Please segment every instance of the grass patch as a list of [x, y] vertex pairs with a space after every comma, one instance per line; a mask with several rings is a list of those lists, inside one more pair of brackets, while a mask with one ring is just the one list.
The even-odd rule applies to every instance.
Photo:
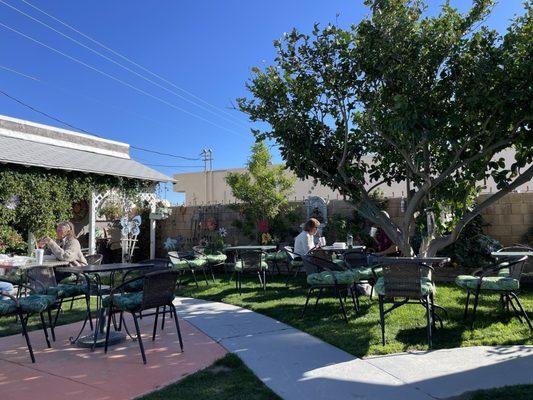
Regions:
[[217, 400], [278, 400], [280, 398], [260, 381], [244, 364], [236, 355], [229, 354], [217, 361], [211, 366], [203, 370], [190, 375], [179, 382], [142, 397], [142, 400], [164, 400], [169, 399], [192, 400], [204, 399]]
[[507, 386], [500, 388], [475, 391], [466, 393], [458, 397], [454, 397], [452, 400], [528, 400], [533, 399], [533, 385], [516, 385], [514, 386]]
[[[425, 326], [424, 307], [417, 305], [407, 305], [395, 310], [386, 317], [386, 345], [382, 347], [377, 299], [372, 302], [368, 297], [361, 297], [361, 309], [358, 316], [352, 309], [349, 314], [349, 324], [344, 323], [340, 311], [338, 301], [331, 296], [321, 299], [315, 311], [313, 311], [313, 300], [304, 319], [300, 318], [308, 288], [303, 277], [292, 280], [287, 288], [285, 276], [270, 276], [266, 293], [260, 289], [257, 277], [251, 276], [243, 278], [242, 295], [238, 294], [233, 283], [228, 282], [228, 278], [220, 276], [214, 285], [211, 280], [209, 286], [201, 282], [198, 290], [190, 280], [180, 291], [180, 295], [233, 304], [255, 311], [279, 320], [317, 337], [356, 356], [366, 356], [427, 349]], [[492, 345], [533, 344], [533, 337], [528, 327], [511, 314], [501, 309], [498, 302], [499, 296], [486, 294], [481, 297], [476, 316], [476, 325], [474, 331], [470, 331], [463, 322], [463, 313], [466, 295], [465, 291], [452, 284], [437, 284], [436, 302], [448, 310], [449, 316], [444, 322], [444, 328], [436, 331], [434, 335], [434, 349], [482, 345]], [[527, 311], [533, 310], [533, 289], [522, 290], [520, 300]]]

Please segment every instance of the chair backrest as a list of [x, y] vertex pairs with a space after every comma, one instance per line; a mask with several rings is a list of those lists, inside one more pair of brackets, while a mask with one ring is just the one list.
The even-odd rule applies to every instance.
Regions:
[[504, 266], [508, 268], [510, 273], [509, 277], [520, 280], [525, 267], [528, 262], [528, 256], [517, 258], [508, 258], [505, 260], [503, 260], [503, 264], [508, 264]]
[[88, 255], [85, 257], [88, 264], [89, 265], [101, 265], [102, 259], [103, 259], [103, 255], [101, 254], [95, 254], [91, 255]]
[[289, 262], [301, 257], [301, 255], [294, 253], [293, 248], [294, 247], [289, 246], [285, 246], [283, 249], [285, 252], [287, 256], [287, 261]]
[[[510, 266], [510, 275], [512, 278], [520, 280], [520, 278], [523, 272], [533, 271], [533, 257], [526, 257], [526, 260], [524, 261]], [[526, 245], [512, 245], [514, 246], [504, 247], [496, 252], [516, 252], [533, 251], [533, 248], [529, 247]], [[508, 259], [503, 256], [500, 260], [510, 261], [512, 261]]]
[[345, 263], [348, 268], [362, 268], [368, 266], [368, 258], [367, 254], [362, 251], [358, 250], [348, 250], [344, 253], [343, 258]]
[[304, 255], [302, 257], [304, 269], [307, 275], [324, 271], [337, 270], [343, 270], [341, 268], [331, 261], [323, 258], [312, 255]]
[[384, 292], [386, 296], [395, 297], [413, 298], [417, 299], [422, 297], [421, 277], [427, 278], [428, 273], [424, 274], [424, 272], [431, 268], [423, 264], [403, 262], [397, 264], [387, 265], [383, 265], [383, 270]]
[[311, 251], [311, 254], [315, 257], [321, 258], [326, 260], [331, 261], [333, 258], [333, 253], [329, 251], [325, 251], [325, 250], [318, 248], [316, 248]]
[[49, 266], [33, 266], [26, 269], [26, 274], [28, 278], [28, 282], [29, 286], [37, 290], [42, 289], [46, 289], [50, 287], [57, 286], [57, 282], [54, 268]]
[[238, 252], [237, 256], [238, 260], [243, 261], [243, 268], [250, 268], [259, 267], [264, 260], [264, 253], [259, 250], [250, 250], [248, 251]]
[[175, 296], [176, 285], [179, 273], [176, 271], [167, 270], [163, 271], [150, 272], [144, 275], [143, 298], [141, 309], [144, 310], [152, 308], [159, 307], [170, 304], [173, 300]]

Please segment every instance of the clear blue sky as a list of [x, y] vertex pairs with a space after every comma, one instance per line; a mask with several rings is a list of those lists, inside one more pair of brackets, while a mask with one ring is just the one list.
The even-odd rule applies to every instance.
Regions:
[[[172, 82], [176, 85], [218, 108], [214, 108], [160, 81], [158, 83], [205, 107], [198, 107], [105, 60], [3, 4], [7, 3], [156, 81], [158, 79], [141, 71], [19, 0], [0, 0], [0, 22], [162, 100], [157, 100], [119, 83], [0, 26], [0, 89], [43, 111], [97, 135], [164, 152], [197, 158], [202, 148], [211, 148], [214, 152], [214, 168], [239, 167], [246, 161], [253, 140], [246, 117], [230, 108], [234, 99], [246, 94], [244, 85], [250, 74], [250, 68], [271, 63], [274, 56], [273, 40], [279, 38], [293, 27], [309, 33], [314, 23], [336, 22], [345, 26], [358, 21], [368, 12], [360, 0], [270, 0], [266, 1], [230, 0], [161, 1], [129, 0], [70, 1], [31, 0], [27, 1]], [[522, 13], [521, 0], [502, 0], [486, 23], [502, 33], [515, 13]], [[0, 114], [12, 116], [53, 125], [61, 125], [0, 95]], [[133, 150], [131, 156], [145, 163], [168, 165], [201, 165], [200, 161], [186, 161]], [[156, 168], [167, 174], [198, 170], [202, 168]], [[451, 3], [464, 11], [472, 2], [466, 0]], [[38, 79], [38, 82], [1, 69], [8, 68]], [[444, 1], [430, 0], [430, 14]], [[166, 196], [173, 201], [180, 201], [174, 193]], [[275, 161], [281, 161], [278, 154], [274, 154]]]

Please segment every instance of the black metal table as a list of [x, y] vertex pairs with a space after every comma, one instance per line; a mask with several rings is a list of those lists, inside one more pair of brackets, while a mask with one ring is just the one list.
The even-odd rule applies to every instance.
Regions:
[[[94, 331], [87, 335], [81, 336], [86, 326], [88, 321], [91, 317], [89, 312], [87, 312], [82, 326], [76, 337], [71, 337], [70, 342], [80, 347], [89, 347], [92, 351], [96, 347], [100, 347], [104, 345], [105, 341], [105, 310], [102, 305], [102, 282], [100, 274], [109, 273], [110, 283], [110, 289], [114, 288], [114, 283], [115, 274], [119, 272], [155, 268], [155, 263], [114, 263], [110, 264], [73, 266], [62, 266], [54, 269], [58, 272], [63, 272], [72, 273], [83, 276], [88, 286], [89, 293], [92, 293], [90, 275], [94, 276], [96, 281], [94, 294], [97, 293], [97, 311]], [[113, 345], [123, 342], [126, 338], [126, 334], [119, 331], [110, 332], [108, 345]]]

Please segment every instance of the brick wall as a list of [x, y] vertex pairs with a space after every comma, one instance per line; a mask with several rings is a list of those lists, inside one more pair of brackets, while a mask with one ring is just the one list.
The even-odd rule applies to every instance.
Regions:
[[[220, 227], [225, 227], [228, 233], [226, 242], [234, 244], [247, 244], [253, 240], [243, 235], [241, 231], [231, 224], [236, 220], [243, 220], [242, 216], [228, 205], [213, 205], [211, 206], [200, 206], [178, 207], [173, 208], [173, 213], [167, 220], [157, 221], [157, 242], [159, 255], [165, 255], [163, 244], [167, 237], [174, 238], [178, 237], [183, 247], [188, 248], [193, 245], [198, 244], [201, 238], [213, 234], [205, 227], [207, 219], [211, 218], [215, 219]], [[533, 225], [533, 192], [526, 193], [513, 193], [509, 194], [490, 207], [482, 214], [485, 222], [489, 224], [485, 229], [485, 233], [500, 241], [504, 246], [523, 241], [522, 237]], [[331, 200], [328, 204], [328, 216], [336, 214], [346, 217], [353, 215], [354, 208], [350, 203], [342, 200]], [[400, 204], [401, 198], [388, 198], [387, 211], [397, 224], [401, 216]], [[306, 217], [306, 210], [304, 202], [292, 203], [300, 207], [302, 223]], [[489, 195], [481, 195], [479, 200], [483, 202]]]

